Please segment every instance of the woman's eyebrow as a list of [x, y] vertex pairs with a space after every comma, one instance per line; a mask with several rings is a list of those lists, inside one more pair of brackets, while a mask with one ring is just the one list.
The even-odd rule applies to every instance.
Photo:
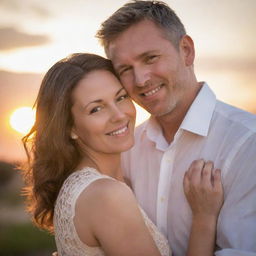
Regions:
[[[98, 100], [94, 100], [86, 104], [83, 108], [87, 108], [88, 106], [89, 105], [95, 103], [100, 103], [104, 101], [101, 99], [96, 99]], [[115, 96], [117, 96], [122, 90], [126, 90], [124, 88], [120, 88], [116, 93]]]
[[116, 97], [122, 90], [126, 90], [124, 88], [120, 88], [115, 95]]

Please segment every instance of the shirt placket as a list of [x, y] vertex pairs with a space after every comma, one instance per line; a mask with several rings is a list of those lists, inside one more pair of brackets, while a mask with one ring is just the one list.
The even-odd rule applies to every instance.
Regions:
[[161, 162], [160, 169], [160, 173], [158, 186], [157, 207], [157, 226], [163, 234], [167, 237], [167, 223], [168, 205], [169, 193], [171, 185], [171, 181], [173, 172], [173, 168], [175, 153], [175, 145], [177, 141], [177, 140], [180, 136], [180, 132], [178, 132], [175, 137], [172, 143], [169, 147], [164, 153]]

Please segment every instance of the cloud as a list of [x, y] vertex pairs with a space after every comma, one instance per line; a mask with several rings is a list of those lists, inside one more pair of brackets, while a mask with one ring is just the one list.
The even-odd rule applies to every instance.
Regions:
[[24, 152], [20, 142], [21, 136], [16, 133], [10, 128], [9, 119], [11, 114], [16, 108], [24, 106], [33, 106], [42, 80], [43, 74], [37, 73], [19, 73], [11, 72], [0, 70], [0, 134], [0, 159], [13, 160], [19, 160], [24, 159]]
[[25, 3], [19, 0], [1, 0], [1, 8], [8, 12], [14, 13], [17, 15], [18, 13], [23, 14], [29, 15], [33, 15], [39, 18], [47, 18], [52, 16], [51, 12], [48, 7], [47, 9], [47, 4], [44, 6], [43, 7], [44, 3], [42, 3], [31, 1], [26, 1]]
[[46, 9], [40, 6], [36, 5], [31, 5], [30, 8], [31, 12], [32, 12], [37, 16], [40, 18], [47, 18], [52, 17], [52, 15], [49, 10]]
[[5, 126], [3, 122], [7, 119], [6, 115], [16, 108], [23, 106], [33, 106], [44, 74], [36, 73], [19, 73], [11, 72], [0, 70], [0, 117], [1, 115], [0, 124], [0, 135], [1, 131]]
[[209, 70], [217, 72], [224, 71], [224, 72], [228, 71], [241, 72], [247, 72], [255, 74], [256, 66], [256, 60], [253, 58], [247, 59], [249, 58], [243, 58], [245, 59], [239, 58], [228, 58], [206, 57], [203, 57], [196, 59], [196, 63], [200, 69]]
[[0, 41], [0, 51], [10, 50], [13, 49], [25, 47], [29, 47], [47, 44], [47, 43], [51, 41], [49, 37], [45, 35], [41, 35], [29, 34], [19, 31], [13, 27], [3, 27], [5, 28], [0, 28], [0, 36], [1, 40]]

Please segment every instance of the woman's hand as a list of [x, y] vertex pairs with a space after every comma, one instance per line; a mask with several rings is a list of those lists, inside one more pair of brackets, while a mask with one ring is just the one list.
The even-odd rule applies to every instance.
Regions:
[[213, 162], [206, 162], [202, 160], [196, 160], [191, 165], [188, 171], [184, 174], [184, 183], [183, 181], [185, 195], [191, 208], [193, 216], [191, 226], [189, 242], [186, 256], [214, 256], [214, 247], [215, 243], [217, 219], [224, 200], [223, 189], [221, 182], [221, 175], [219, 169], [214, 170]]
[[192, 211], [193, 217], [213, 217], [217, 218], [223, 203], [224, 197], [223, 187], [222, 187], [220, 170], [218, 169], [214, 170], [213, 162], [208, 161], [207, 163], [203, 160], [195, 160], [191, 165], [186, 173], [185, 173], [183, 182], [184, 190], [187, 199]]

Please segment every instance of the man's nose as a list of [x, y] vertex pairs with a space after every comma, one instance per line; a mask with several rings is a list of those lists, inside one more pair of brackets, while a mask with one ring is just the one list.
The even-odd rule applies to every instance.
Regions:
[[139, 87], [142, 87], [147, 86], [148, 82], [149, 84], [150, 78], [150, 73], [148, 69], [146, 68], [140, 67], [142, 68], [138, 68], [134, 69], [135, 85]]

